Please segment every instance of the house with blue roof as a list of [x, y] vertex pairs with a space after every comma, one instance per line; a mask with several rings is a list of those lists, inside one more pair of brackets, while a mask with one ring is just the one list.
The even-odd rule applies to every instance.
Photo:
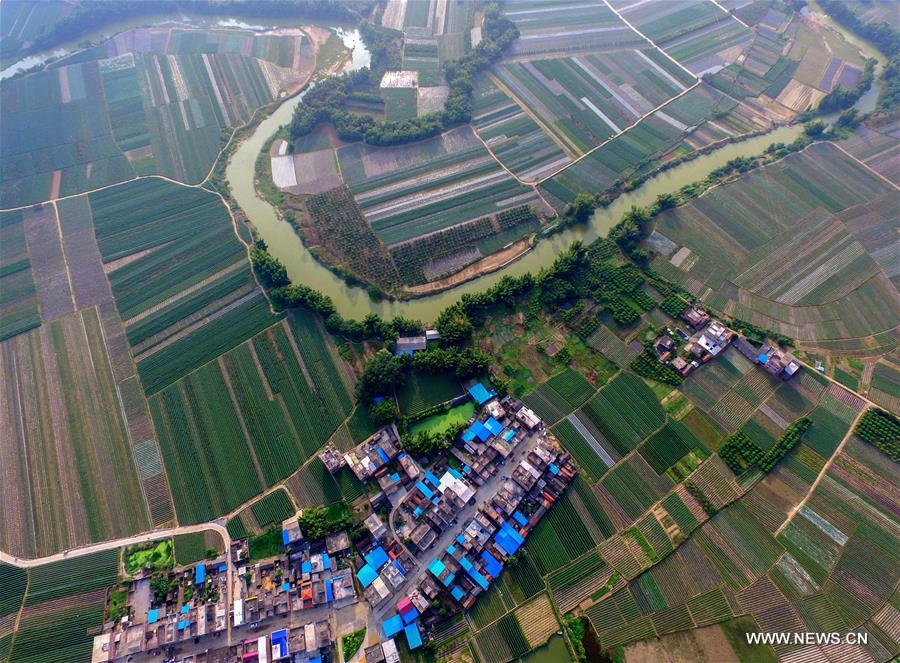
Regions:
[[468, 391], [470, 395], [479, 406], [482, 405], [496, 395], [496, 391], [493, 390], [489, 391], [485, 388], [483, 384], [479, 382], [472, 386]]

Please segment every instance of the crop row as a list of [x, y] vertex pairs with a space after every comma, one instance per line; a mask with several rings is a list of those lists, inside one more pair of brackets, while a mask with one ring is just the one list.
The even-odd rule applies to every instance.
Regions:
[[278, 524], [295, 513], [294, 507], [284, 490], [276, 490], [251, 505], [250, 509], [256, 521], [261, 527], [265, 528], [271, 524]]

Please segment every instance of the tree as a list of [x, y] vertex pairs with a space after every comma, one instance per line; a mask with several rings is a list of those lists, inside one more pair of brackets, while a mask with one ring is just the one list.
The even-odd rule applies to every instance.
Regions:
[[823, 135], [825, 131], [826, 127], [825, 123], [821, 120], [815, 120], [805, 124], [803, 129], [805, 137], [806, 136], [814, 139]]
[[436, 322], [436, 326], [441, 336], [441, 344], [445, 346], [461, 346], [468, 342], [472, 335], [474, 328], [471, 320], [459, 304], [455, 304], [442, 311]]
[[676, 206], [678, 201], [676, 196], [670, 192], [665, 192], [657, 196], [655, 203], [655, 206], [659, 211], [672, 208]]
[[574, 222], [579, 223], [586, 221], [593, 212], [596, 206], [596, 201], [593, 195], [585, 193], [579, 193], [576, 197], [575, 201], [567, 206], [565, 214]]
[[406, 381], [406, 364], [403, 356], [395, 357], [387, 349], [381, 349], [368, 361], [357, 384], [358, 393], [361, 400], [367, 400], [375, 396], [391, 393]]
[[251, 250], [251, 260], [254, 271], [257, 275], [265, 288], [270, 289], [286, 286], [290, 283], [285, 266], [276, 258], [272, 256], [263, 248], [258, 247]]
[[370, 417], [374, 423], [380, 426], [386, 425], [396, 420], [399, 414], [395, 401], [389, 398], [385, 398], [381, 403], [373, 404], [369, 409]]
[[401, 437], [401, 443], [404, 450], [408, 453], [414, 456], [428, 456], [445, 451], [450, 445], [453, 439], [444, 434], [438, 434], [432, 433], [427, 430], [422, 430], [415, 434], [406, 434]]

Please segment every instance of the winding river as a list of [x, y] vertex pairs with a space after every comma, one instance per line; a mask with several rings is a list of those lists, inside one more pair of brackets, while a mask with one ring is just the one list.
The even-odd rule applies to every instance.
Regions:
[[[348, 318], [360, 318], [371, 312], [387, 317], [398, 315], [432, 321], [440, 311], [457, 300], [462, 293], [481, 291], [494, 284], [505, 275], [519, 275], [529, 271], [534, 273], [550, 265], [558, 254], [576, 240], [588, 242], [606, 234], [632, 205], [647, 206], [661, 193], [674, 191], [705, 176], [735, 157], [759, 155], [772, 142], [790, 142], [800, 135], [802, 127], [798, 125], [778, 128], [762, 136], [731, 144], [670, 169], [648, 180], [638, 189], [622, 195], [606, 208], [598, 210], [589, 222], [540, 240], [531, 251], [501, 269], [435, 295], [404, 301], [372, 301], [364, 288], [349, 285], [314, 258], [288, 223], [279, 218], [271, 204], [257, 196], [254, 186], [254, 167], [257, 156], [268, 139], [283, 125], [289, 123], [294, 108], [302, 97], [302, 93], [282, 104], [241, 143], [228, 164], [226, 175], [233, 196], [267, 244], [271, 253], [284, 263], [293, 282], [308, 285], [331, 297], [341, 315]], [[340, 33], [346, 45], [353, 49], [353, 68], [368, 64], [368, 54], [355, 31]], [[866, 55], [883, 59], [870, 43], [848, 35], [847, 40], [857, 46]], [[872, 110], [877, 94], [874, 90], [862, 98], [857, 106], [862, 110]], [[836, 29], [826, 18], [821, 21]]]

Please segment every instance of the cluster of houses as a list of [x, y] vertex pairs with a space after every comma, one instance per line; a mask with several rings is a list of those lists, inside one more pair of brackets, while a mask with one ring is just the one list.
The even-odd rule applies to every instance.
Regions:
[[[178, 590], [173, 590], [162, 604], [154, 606], [150, 589], [151, 576], [140, 578], [131, 584], [127, 597], [128, 615], [109, 625], [94, 640], [92, 663], [128, 661], [143, 653], [149, 660], [157, 656], [194, 663], [217, 661], [260, 663], [287, 661], [294, 663], [316, 663], [329, 658], [333, 647], [332, 626], [328, 617], [331, 609], [351, 605], [358, 600], [349, 557], [351, 545], [347, 532], [340, 532], [313, 546], [303, 539], [296, 518], [290, 518], [281, 525], [284, 555], [250, 564], [246, 539], [234, 542], [229, 553], [234, 572], [231, 598], [227, 591], [228, 564], [224, 561], [201, 563], [179, 573], [182, 579]], [[281, 625], [268, 634], [255, 634], [230, 646], [217, 641], [229, 628], [229, 619], [233, 634], [259, 631], [265, 622]], [[187, 650], [197, 650], [180, 659], [174, 659], [173, 653]], [[193, 584], [192, 591], [184, 591], [185, 583]]]
[[[155, 608], [151, 583], [154, 576], [150, 573], [143, 573], [128, 585], [126, 597], [127, 613], [116, 621], [105, 624], [103, 633], [94, 637], [91, 663], [102, 663], [127, 660], [139, 654], [161, 652], [197, 638], [221, 634], [228, 627], [229, 609], [227, 602], [227, 565], [223, 561], [209, 564], [200, 563], [176, 573], [177, 583], [173, 583], [164, 600]], [[165, 572], [156, 576], [171, 580], [171, 574]]]
[[[440, 459], [431, 470], [422, 471], [414, 482], [404, 482], [406, 492], [395, 508], [396, 533], [374, 513], [363, 522], [375, 541], [358, 566], [356, 577], [373, 609], [381, 611], [388, 605], [381, 627], [386, 640], [365, 650], [366, 661], [395, 661], [394, 637], [403, 634], [411, 651], [421, 646], [428, 624], [437, 619], [434, 606], [445, 602], [465, 608], [471, 607], [502, 571], [507, 560], [518, 552], [528, 535], [567, 488], [577, 472], [571, 457], [546, 436], [541, 419], [513, 397], [501, 398], [477, 384], [469, 392], [482, 408], [480, 414], [469, 424], [447, 458]], [[498, 476], [516, 450], [521, 451], [507, 476]], [[477, 500], [482, 491], [491, 491], [484, 500]], [[421, 573], [411, 575], [419, 564]]]
[[790, 379], [800, 368], [800, 363], [789, 353], [776, 346], [765, 344], [758, 349], [744, 337], [736, 333], [721, 322], [710, 317], [708, 313], [696, 305], [692, 305], [685, 310], [681, 317], [691, 330], [691, 335], [679, 326], [674, 330], [668, 329], [654, 340], [653, 345], [660, 363], [671, 367], [685, 378], [703, 364], [717, 357], [728, 347], [732, 345], [751, 362], [759, 365], [774, 377], [784, 380]]
[[300, 626], [278, 629], [269, 634], [243, 640], [237, 648], [241, 663], [266, 663], [278, 661], [290, 661], [294, 663], [322, 663], [330, 654], [333, 641], [331, 626], [329, 620], [324, 619]]

